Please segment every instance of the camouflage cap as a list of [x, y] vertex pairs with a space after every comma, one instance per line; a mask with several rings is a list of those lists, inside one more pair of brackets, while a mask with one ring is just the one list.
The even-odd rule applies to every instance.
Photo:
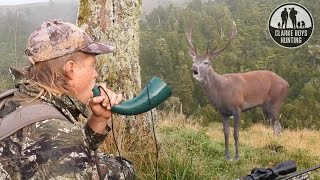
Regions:
[[25, 53], [31, 62], [34, 64], [38, 62], [46, 61], [79, 51], [94, 54], [104, 54], [112, 52], [114, 48], [113, 46], [107, 45], [93, 41], [91, 37], [83, 30], [77, 26], [71, 23], [58, 20], [53, 20], [47, 19], [42, 23], [40, 27], [31, 34], [28, 40], [27, 47]]

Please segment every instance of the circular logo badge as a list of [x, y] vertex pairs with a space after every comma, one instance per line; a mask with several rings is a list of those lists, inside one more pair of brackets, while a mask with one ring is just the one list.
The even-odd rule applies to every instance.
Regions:
[[301, 46], [307, 42], [310, 38], [312, 34], [314, 27], [314, 22], [312, 16], [308, 10], [303, 6], [299, 4], [290, 2], [281, 5], [276, 8], [272, 13], [269, 19], [269, 32], [272, 38], [275, 42], [281, 46], [288, 48], [296, 48]]

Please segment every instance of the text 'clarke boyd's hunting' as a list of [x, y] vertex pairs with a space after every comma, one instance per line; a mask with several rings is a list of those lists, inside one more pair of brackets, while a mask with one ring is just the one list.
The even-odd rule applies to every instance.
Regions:
[[281, 37], [280, 38], [281, 43], [302, 43], [302, 37], [307, 37], [308, 35], [308, 31], [306, 30], [275, 30], [275, 36]]

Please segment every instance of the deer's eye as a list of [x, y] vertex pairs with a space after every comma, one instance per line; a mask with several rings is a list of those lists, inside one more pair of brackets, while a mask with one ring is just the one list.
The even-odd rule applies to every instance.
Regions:
[[208, 62], [206, 61], [202, 63], [205, 65], [208, 65]]

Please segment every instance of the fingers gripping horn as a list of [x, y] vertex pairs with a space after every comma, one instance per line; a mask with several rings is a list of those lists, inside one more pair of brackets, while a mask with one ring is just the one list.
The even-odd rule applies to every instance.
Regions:
[[[134, 98], [130, 100], [124, 101], [117, 105], [114, 105], [111, 109], [111, 111], [119, 114], [126, 115], [135, 115], [143, 113], [150, 110], [155, 107], [159, 105], [169, 97], [173, 94], [170, 88], [164, 81], [157, 77], [153, 77], [148, 83], [144, 89], [139, 93], [139, 95]], [[94, 96], [100, 96], [101, 94], [99, 86], [95, 86], [93, 90], [92, 89]]]

